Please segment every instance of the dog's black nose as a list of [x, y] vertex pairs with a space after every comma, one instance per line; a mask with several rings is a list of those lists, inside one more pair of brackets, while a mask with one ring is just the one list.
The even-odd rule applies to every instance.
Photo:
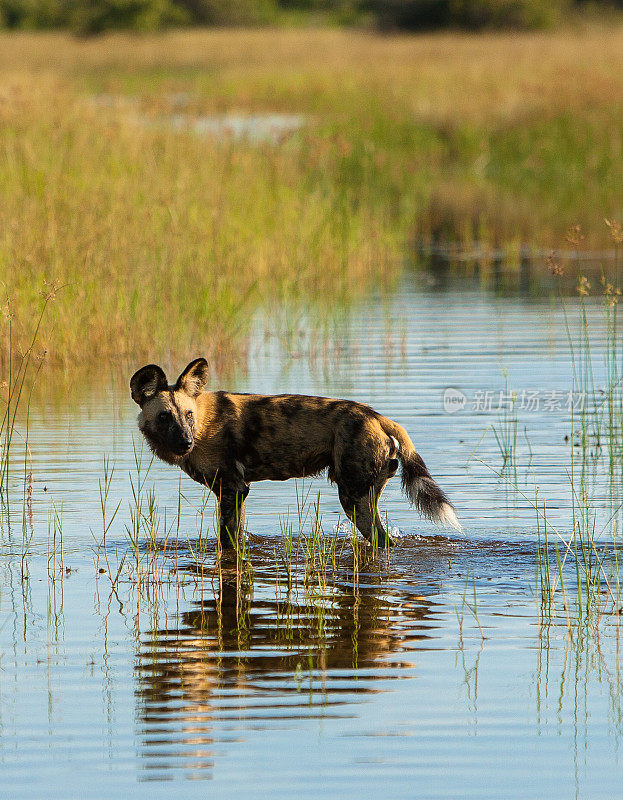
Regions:
[[192, 447], [193, 443], [193, 439], [191, 435], [187, 434], [179, 434], [174, 440], [171, 445], [172, 449], [179, 454], [184, 454], [188, 452]]

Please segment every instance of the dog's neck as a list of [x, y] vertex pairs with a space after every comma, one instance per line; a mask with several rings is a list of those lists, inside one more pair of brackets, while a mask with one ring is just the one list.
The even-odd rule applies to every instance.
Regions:
[[218, 427], [218, 413], [216, 395], [214, 392], [202, 392], [196, 399], [195, 439], [200, 439], [208, 438], [215, 432]]

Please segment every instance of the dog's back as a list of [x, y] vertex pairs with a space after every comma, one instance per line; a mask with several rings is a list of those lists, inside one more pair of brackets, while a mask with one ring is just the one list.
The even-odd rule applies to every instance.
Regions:
[[277, 480], [314, 475], [326, 468], [334, 467], [334, 454], [359, 438], [360, 434], [373, 435], [375, 425], [378, 433], [382, 432], [376, 421], [380, 416], [369, 407], [352, 401], [302, 395], [284, 395], [270, 396], [221, 392], [205, 392], [197, 398], [197, 426], [196, 445], [189, 458], [191, 465], [211, 473], [220, 465], [223, 470], [223, 456], [227, 451], [232, 455], [230, 468], [244, 469], [244, 477], [247, 482], [269, 479]]

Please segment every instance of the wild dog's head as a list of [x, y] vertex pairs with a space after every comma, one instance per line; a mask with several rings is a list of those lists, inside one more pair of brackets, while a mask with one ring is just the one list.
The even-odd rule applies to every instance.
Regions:
[[191, 362], [180, 375], [174, 386], [169, 386], [164, 371], [157, 365], [147, 365], [138, 370], [131, 378], [130, 385], [132, 398], [141, 408], [138, 420], [139, 428], [153, 451], [161, 459], [173, 464], [178, 464], [190, 453], [195, 443], [197, 399], [208, 380], [208, 364], [203, 357]]

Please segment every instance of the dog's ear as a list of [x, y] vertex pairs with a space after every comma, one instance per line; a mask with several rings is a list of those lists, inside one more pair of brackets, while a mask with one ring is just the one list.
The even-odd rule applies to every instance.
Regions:
[[150, 364], [139, 369], [132, 377], [130, 381], [131, 397], [141, 408], [145, 402], [153, 397], [159, 392], [168, 389], [168, 384], [167, 379], [163, 370], [158, 365]]
[[207, 361], [203, 358], [199, 358], [188, 364], [188, 365], [180, 375], [176, 383], [175, 389], [183, 391], [191, 397], [195, 398], [199, 395], [207, 383], [209, 376], [209, 369]]

